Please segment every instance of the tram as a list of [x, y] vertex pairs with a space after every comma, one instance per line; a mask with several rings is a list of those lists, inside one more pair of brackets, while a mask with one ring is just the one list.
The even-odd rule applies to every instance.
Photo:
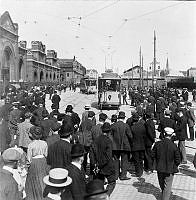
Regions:
[[98, 105], [100, 110], [118, 110], [120, 105], [121, 105], [121, 99], [120, 88], [121, 80], [120, 75], [119, 77], [117, 73], [113, 73], [113, 71], [112, 70], [108, 70], [104, 73], [102, 73], [102, 76], [98, 78]]
[[88, 77], [90, 76], [86, 76], [80, 80], [80, 92], [86, 94], [95, 94], [97, 91], [97, 79], [93, 78]]

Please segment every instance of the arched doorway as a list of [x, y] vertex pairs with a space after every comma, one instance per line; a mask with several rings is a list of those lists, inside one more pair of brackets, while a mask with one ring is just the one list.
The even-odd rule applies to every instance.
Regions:
[[53, 76], [53, 80], [57, 79], [56, 78], [56, 74], [54, 72]]
[[46, 81], [48, 81], [48, 72], [46, 72]]
[[50, 81], [52, 78], [52, 74], [50, 72]]
[[2, 64], [1, 75], [3, 77], [1, 77], [6, 87], [9, 83], [10, 79], [10, 73], [11, 67], [13, 64], [13, 53], [10, 47], [7, 46], [4, 50], [3, 53], [3, 60]]
[[42, 70], [40, 73], [40, 81], [41, 83], [44, 79], [44, 74]]
[[22, 78], [22, 70], [23, 62], [22, 58], [20, 58], [19, 63], [19, 76], [18, 77], [20, 81]]
[[37, 71], [34, 71], [33, 76], [33, 81], [36, 82], [38, 81], [38, 78]]

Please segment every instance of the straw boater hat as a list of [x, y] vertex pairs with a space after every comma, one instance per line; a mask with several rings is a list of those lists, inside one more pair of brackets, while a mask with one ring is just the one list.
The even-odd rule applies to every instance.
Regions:
[[72, 179], [68, 176], [68, 171], [66, 169], [60, 168], [54, 168], [49, 171], [49, 175], [48, 175], [43, 178], [43, 182], [47, 185], [55, 187], [64, 187], [70, 185], [72, 183]]
[[171, 127], [167, 127], [165, 128], [164, 129], [165, 133], [168, 135], [172, 135], [174, 133], [174, 129], [170, 128]]

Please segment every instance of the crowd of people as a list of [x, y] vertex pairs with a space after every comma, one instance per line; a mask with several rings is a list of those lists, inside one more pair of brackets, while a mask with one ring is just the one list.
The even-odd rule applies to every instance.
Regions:
[[[125, 181], [130, 179], [129, 173], [138, 178], [141, 182], [144, 174], [150, 175], [156, 169], [161, 192], [162, 200], [166, 200], [170, 198], [172, 182], [179, 165], [187, 163], [185, 144], [185, 140], [195, 140], [195, 135], [194, 130], [195, 118], [194, 111], [192, 107], [192, 103], [188, 101], [188, 92], [186, 88], [181, 92], [177, 90], [164, 88], [160, 88], [145, 90], [138, 90], [131, 88], [128, 91], [124, 90], [123, 95], [128, 94], [132, 105], [131, 117], [127, 118], [125, 112], [121, 111], [109, 117], [104, 112], [100, 112], [97, 119], [90, 105], [85, 105], [83, 113], [81, 117], [75, 112], [72, 105], [67, 105], [64, 113], [59, 112], [59, 104], [61, 100], [60, 94], [52, 87], [33, 87], [28, 90], [21, 90], [9, 91], [5, 96], [5, 105], [2, 106], [0, 112], [0, 146], [1, 158], [0, 181], [0, 200], [19, 200], [17, 199], [34, 200], [52, 199], [60, 200], [108, 199], [114, 190], [116, 185], [117, 180]], [[50, 114], [46, 108], [45, 104], [47, 90], [52, 103]], [[134, 171], [129, 171], [132, 163], [134, 167]], [[189, 129], [190, 136], [188, 139], [187, 128]], [[126, 97], [122, 101], [127, 104]], [[159, 134], [157, 139], [157, 130]]]

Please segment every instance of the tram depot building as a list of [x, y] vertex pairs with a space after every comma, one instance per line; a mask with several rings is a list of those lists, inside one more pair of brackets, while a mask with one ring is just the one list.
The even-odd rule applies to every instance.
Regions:
[[39, 41], [32, 41], [30, 50], [27, 47], [27, 41], [19, 41], [18, 28], [18, 24], [13, 22], [8, 12], [6, 10], [0, 17], [0, 93], [2, 93], [4, 89], [9, 83], [9, 82], [14, 83], [22, 82], [26, 83], [37, 82], [54, 82], [58, 83], [60, 78], [60, 69], [57, 63], [57, 53], [53, 50], [47, 50], [46, 52], [46, 47]]

